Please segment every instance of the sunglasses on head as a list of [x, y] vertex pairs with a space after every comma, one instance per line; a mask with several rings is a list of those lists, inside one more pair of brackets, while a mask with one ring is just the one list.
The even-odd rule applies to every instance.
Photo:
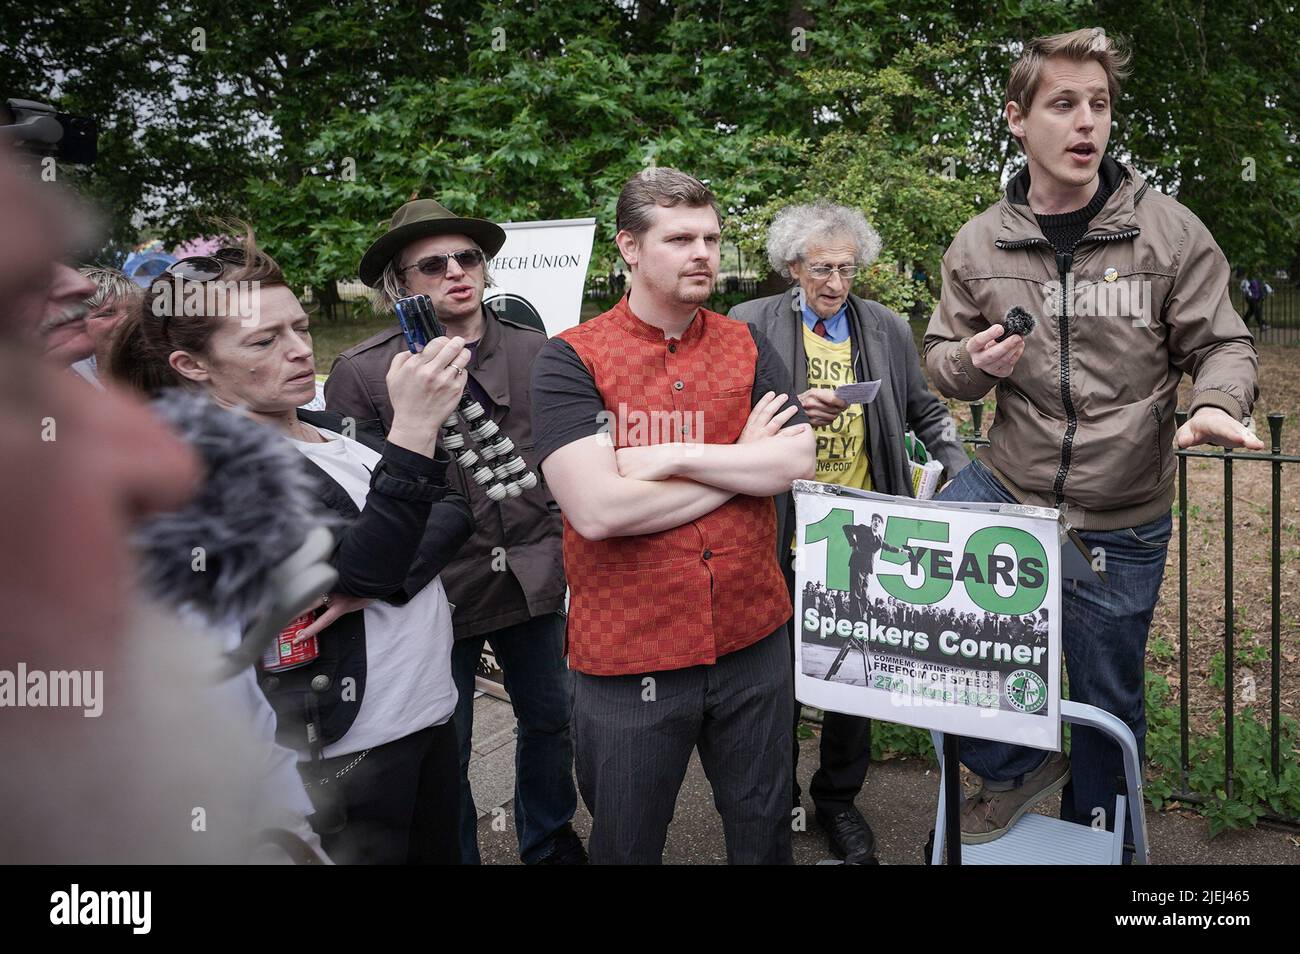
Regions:
[[152, 300], [150, 306], [160, 319], [160, 334], [166, 339], [174, 301], [166, 286], [170, 277], [199, 283], [218, 280], [228, 269], [244, 268], [247, 261], [244, 251], [240, 248], [226, 247], [215, 251], [210, 255], [188, 256], [168, 265], [151, 285]]
[[484, 261], [483, 252], [477, 248], [468, 248], [448, 254], [437, 254], [426, 257], [412, 264], [397, 270], [396, 274], [400, 277], [407, 271], [414, 268], [427, 277], [436, 278], [445, 274], [449, 260], [453, 257], [461, 268], [467, 270], [482, 265]]
[[163, 274], [193, 281], [209, 281], [217, 279], [230, 267], [242, 267], [247, 263], [244, 251], [238, 248], [226, 247], [217, 250], [210, 255], [190, 256], [180, 259], [166, 267]]

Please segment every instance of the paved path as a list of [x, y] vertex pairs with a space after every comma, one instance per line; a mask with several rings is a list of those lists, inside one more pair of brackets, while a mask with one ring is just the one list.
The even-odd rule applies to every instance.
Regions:
[[[922, 847], [933, 824], [939, 777], [928, 763], [918, 759], [899, 759], [872, 765], [857, 805], [873, 826], [882, 864], [922, 864]], [[482, 695], [475, 702], [474, 753], [469, 771], [479, 813], [479, 838], [484, 864], [518, 863], [511, 806], [514, 780], [514, 717], [508, 704]], [[1300, 864], [1300, 838], [1296, 834], [1263, 828], [1223, 834], [1210, 842], [1207, 821], [1191, 814], [1147, 812], [1154, 864]], [[725, 851], [720, 822], [712, 803], [712, 791], [696, 757], [692, 758], [668, 836], [664, 859], [667, 864], [725, 864]], [[829, 859], [823, 835], [812, 817], [808, 801], [807, 830], [794, 835], [794, 857], [797, 864], [812, 864]], [[805, 790], [819, 757], [816, 737], [801, 741], [800, 780]], [[585, 840], [592, 822], [580, 800], [574, 827]]]

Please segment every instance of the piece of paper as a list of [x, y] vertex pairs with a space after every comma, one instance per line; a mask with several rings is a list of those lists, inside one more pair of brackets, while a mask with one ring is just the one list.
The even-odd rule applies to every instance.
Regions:
[[943, 472], [943, 465], [937, 461], [929, 461], [923, 464], [919, 464], [914, 461], [909, 461], [914, 499], [932, 499], [939, 486], [939, 480]]
[[879, 379], [865, 382], [841, 385], [835, 389], [835, 396], [849, 404], [867, 404], [874, 400], [880, 386]]

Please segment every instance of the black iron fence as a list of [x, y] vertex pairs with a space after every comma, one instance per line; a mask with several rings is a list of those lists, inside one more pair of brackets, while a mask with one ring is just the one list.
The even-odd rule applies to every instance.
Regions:
[[1261, 279], [1272, 290], [1254, 305], [1248, 300], [1240, 285], [1240, 278], [1234, 277], [1230, 283], [1229, 294], [1234, 307], [1245, 320], [1250, 331], [1259, 343], [1300, 344], [1300, 285], [1288, 277], [1277, 277], [1279, 271], [1270, 269], [1266, 273], [1269, 277]]
[[[1234, 757], [1235, 631], [1236, 624], [1234, 578], [1234, 464], [1249, 462], [1265, 462], [1271, 465], [1270, 598], [1270, 619], [1271, 691], [1269, 728], [1270, 750], [1270, 772], [1275, 780], [1280, 779], [1282, 770], [1281, 674], [1284, 661], [1281, 645], [1281, 552], [1283, 464], [1300, 463], [1300, 456], [1281, 454], [1281, 433], [1285, 415], [1276, 412], [1268, 415], [1270, 453], [1178, 449], [1178, 550], [1180, 558], [1179, 600], [1179, 641], [1181, 674], [1180, 711], [1181, 795], [1190, 802], [1201, 798], [1188, 790], [1189, 754], [1188, 619], [1187, 543], [1190, 519], [1187, 495], [1187, 460], [1193, 458], [1222, 460], [1224, 523], [1223, 591], [1224, 607], [1224, 790], [1229, 798], [1233, 796], [1236, 768]], [[1179, 427], [1187, 420], [1187, 411], [1178, 411], [1175, 418]], [[1274, 819], [1300, 824], [1300, 817], [1289, 815]]]
[[[1270, 592], [1269, 647], [1271, 677], [1268, 728], [1268, 770], [1275, 785], [1284, 790], [1281, 782], [1289, 767], [1293, 773], [1296, 751], [1283, 751], [1284, 730], [1282, 676], [1285, 657], [1282, 640], [1282, 596], [1283, 466], [1300, 463], [1300, 457], [1281, 452], [1281, 437], [1285, 414], [1267, 414], [1270, 449], [1267, 453], [1229, 450], [1177, 449], [1177, 503], [1179, 701], [1177, 785], [1172, 787], [1169, 799], [1200, 805], [1212, 799], [1232, 800], [1238, 776], [1234, 727], [1237, 721], [1235, 669], [1237, 621], [1234, 580], [1234, 468], [1246, 465], [1271, 467], [1271, 525], [1269, 543]], [[1189, 459], [1220, 460], [1223, 474], [1223, 640], [1222, 717], [1223, 769], [1221, 794], [1211, 795], [1193, 791], [1188, 779], [1192, 769], [1191, 687], [1189, 666], [1188, 571], [1188, 533], [1196, 508], [1189, 510], [1187, 479]], [[1300, 825], [1300, 811], [1285, 809], [1256, 811], [1257, 817], [1289, 826]], [[977, 446], [991, 443], [981, 435], [983, 404], [969, 404], [974, 434], [963, 438], [965, 443]], [[1179, 428], [1188, 419], [1186, 410], [1178, 410], [1175, 417]]]

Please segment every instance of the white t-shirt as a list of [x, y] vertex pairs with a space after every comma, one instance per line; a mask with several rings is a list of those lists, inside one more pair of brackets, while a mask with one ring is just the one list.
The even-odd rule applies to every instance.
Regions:
[[[363, 609], [367, 660], [366, 684], [357, 717], [343, 738], [323, 749], [324, 758], [354, 753], [398, 739], [451, 718], [458, 698], [451, 671], [452, 628], [451, 610], [440, 578], [435, 578], [401, 607], [377, 601]], [[316, 429], [327, 441], [321, 444], [290, 439], [295, 447], [320, 467], [346, 491], [359, 509], [364, 509], [372, 472], [382, 456], [356, 441], [325, 429]]]

